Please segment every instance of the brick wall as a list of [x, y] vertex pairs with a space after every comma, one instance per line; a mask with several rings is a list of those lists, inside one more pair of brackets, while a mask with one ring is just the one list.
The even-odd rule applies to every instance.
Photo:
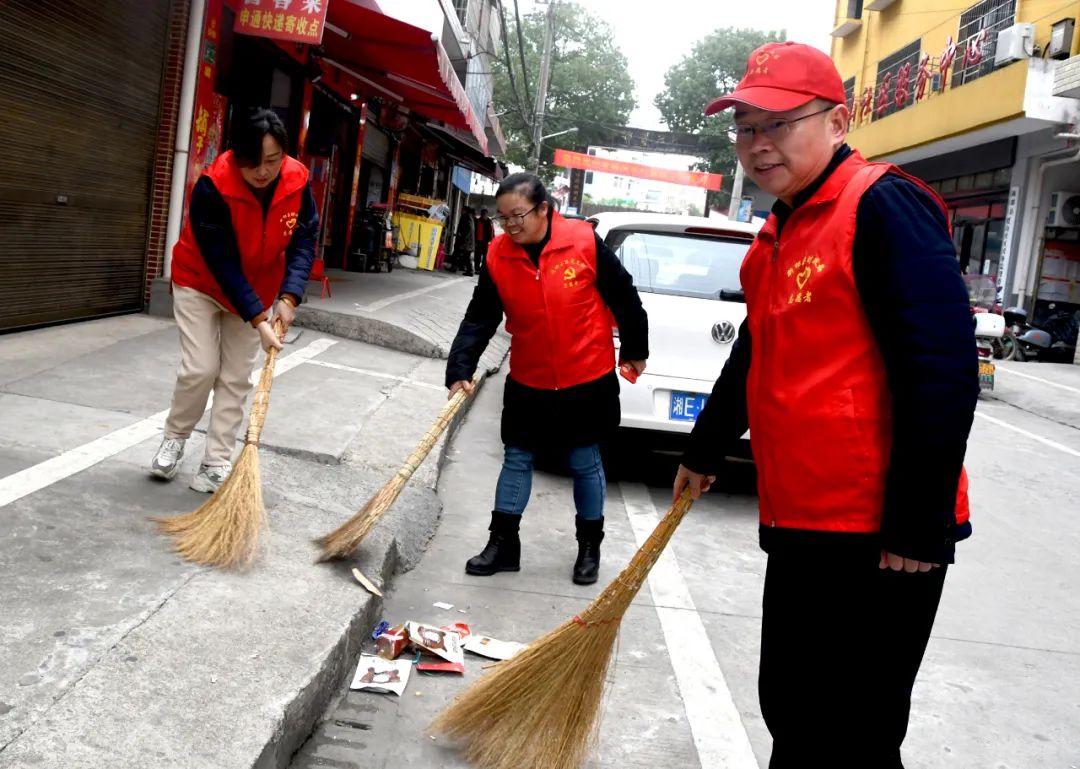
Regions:
[[171, 0], [166, 59], [163, 74], [158, 128], [155, 147], [149, 214], [147, 244], [147, 265], [143, 301], [148, 304], [152, 282], [162, 274], [166, 242], [166, 231], [173, 167], [173, 155], [183, 73], [184, 56], [190, 11], [190, 0]]

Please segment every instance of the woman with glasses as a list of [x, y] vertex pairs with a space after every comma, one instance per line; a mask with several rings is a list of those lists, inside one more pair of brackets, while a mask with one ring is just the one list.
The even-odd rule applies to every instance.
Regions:
[[539, 177], [520, 172], [504, 179], [496, 193], [497, 221], [504, 231], [491, 242], [476, 288], [450, 352], [445, 380], [451, 396], [462, 388], [471, 393], [471, 380], [481, 355], [505, 315], [511, 342], [510, 371], [505, 385], [501, 435], [505, 448], [504, 463], [497, 483], [487, 546], [466, 564], [467, 574], [484, 576], [520, 569], [519, 525], [530, 495], [534, 458], [538, 452], [556, 452], [566, 457], [573, 478], [578, 553], [571, 578], [579, 585], [597, 581], [604, 526], [603, 508], [606, 483], [599, 447], [601, 439], [620, 422], [619, 395], [612, 327], [618, 325], [621, 345], [619, 362], [642, 374], [648, 354], [648, 320], [630, 275], [587, 222], [567, 220], [556, 212]]

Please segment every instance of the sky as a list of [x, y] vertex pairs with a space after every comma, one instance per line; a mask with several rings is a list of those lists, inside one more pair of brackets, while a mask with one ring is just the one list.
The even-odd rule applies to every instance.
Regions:
[[[835, 0], [662, 0], [655, 2], [640, 0], [576, 0], [612, 26], [617, 43], [627, 58], [630, 72], [636, 83], [637, 107], [630, 117], [630, 126], [653, 129], [664, 129], [660, 114], [653, 104], [654, 97], [664, 89], [664, 73], [690, 52], [695, 42], [719, 27], [746, 27], [764, 30], [786, 28], [788, 39], [808, 43], [828, 52], [835, 7]], [[532, 0], [518, 0], [522, 14], [542, 7]], [[513, 0], [503, 0], [508, 14], [512, 14]]]

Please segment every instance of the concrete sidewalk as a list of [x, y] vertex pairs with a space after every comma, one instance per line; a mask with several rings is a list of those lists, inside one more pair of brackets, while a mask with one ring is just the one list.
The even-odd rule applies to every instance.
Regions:
[[[146, 316], [130, 316], [0, 336], [0, 593], [4, 619], [0, 637], [0, 767], [284, 767], [354, 662], [353, 657], [379, 610], [376, 600], [353, 581], [348, 569], [355, 564], [378, 584], [415, 565], [438, 524], [442, 509], [435, 491], [446, 435], [351, 563], [316, 567], [314, 539], [349, 518], [396, 471], [445, 402], [443, 351], [464, 312], [472, 288], [464, 280], [396, 272], [334, 282], [335, 296], [319, 308], [323, 313], [347, 300], [360, 305], [353, 328], [370, 319], [403, 332], [381, 338], [385, 346], [399, 338], [432, 340], [427, 356], [405, 343], [405, 352], [302, 329], [280, 357], [259, 459], [271, 534], [254, 568], [245, 575], [201, 569], [176, 558], [147, 516], [189, 512], [207, 498], [186, 488], [202, 454], [202, 424], [191, 438], [180, 474], [172, 484], [157, 483], [147, 472], [169, 402], [179, 352], [173, 323]], [[493, 370], [506, 354], [506, 337], [498, 335], [482, 365]], [[430, 328], [413, 322], [426, 311]]]
[[475, 287], [477, 280], [445, 273], [396, 268], [392, 273], [364, 273], [327, 270], [332, 297], [321, 298], [316, 284], [310, 283], [307, 300], [299, 309], [297, 319], [299, 325], [343, 337], [430, 357], [446, 358], [453, 339]]

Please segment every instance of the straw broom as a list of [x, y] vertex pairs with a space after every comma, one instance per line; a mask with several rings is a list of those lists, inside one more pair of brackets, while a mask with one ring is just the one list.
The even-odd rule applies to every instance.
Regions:
[[[321, 562], [348, 557], [353, 553], [370, 530], [395, 501], [415, 471], [422, 463], [432, 448], [469, 396], [462, 388], [449, 399], [418, 445], [395, 474], [363, 507], [359, 512], [336, 530], [316, 540], [322, 551], [316, 562]], [[474, 387], [479, 383], [479, 375], [471, 380]]]
[[[167, 518], [154, 518], [162, 532], [173, 535], [176, 552], [189, 561], [208, 566], [248, 568], [254, 559], [261, 533], [267, 523], [261, 490], [261, 478], [258, 459], [258, 446], [269, 403], [270, 392], [278, 350], [272, 348], [268, 351], [253, 400], [244, 447], [231, 473], [214, 494], [194, 512]], [[273, 327], [280, 340], [285, 330], [279, 319]]]
[[693, 501], [685, 490], [619, 576], [580, 614], [568, 620], [477, 681], [434, 720], [431, 729], [461, 741], [466, 760], [483, 769], [578, 769], [595, 743], [605, 680], [621, 619]]

